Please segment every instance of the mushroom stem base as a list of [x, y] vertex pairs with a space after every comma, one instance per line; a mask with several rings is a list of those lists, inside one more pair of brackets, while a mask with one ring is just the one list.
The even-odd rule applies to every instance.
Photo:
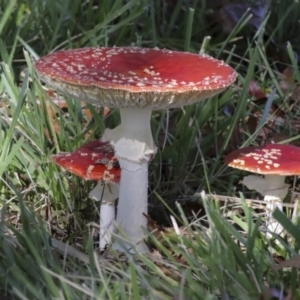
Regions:
[[[120, 188], [120, 194], [117, 212], [117, 224], [122, 232], [114, 243], [113, 245], [113, 249], [122, 251], [130, 249], [132, 244], [134, 244], [138, 252], [145, 253], [149, 251], [148, 247], [142, 239], [144, 232], [147, 227], [147, 220], [143, 214], [147, 214], [148, 210], [148, 163], [150, 156], [148, 159], [144, 159], [138, 163], [131, 162], [125, 159], [120, 159], [119, 161], [122, 168]], [[128, 242], [125, 241], [121, 236], [123, 232]]]
[[272, 233], [271, 235], [270, 232], [278, 234], [282, 234], [283, 228], [272, 216], [273, 211], [277, 208], [282, 211], [282, 202], [288, 192], [288, 186], [285, 182], [285, 176], [275, 175], [265, 175], [265, 178], [260, 177], [251, 175], [244, 177], [243, 183], [249, 188], [257, 191], [264, 196], [264, 200], [266, 201], [266, 225], [268, 233], [267, 234], [268, 237], [272, 237]]
[[267, 230], [267, 236], [270, 237], [273, 235], [271, 233], [281, 234], [283, 231], [283, 227], [278, 221], [274, 219], [272, 215], [275, 209], [278, 208], [281, 212], [283, 209], [282, 202], [288, 192], [288, 185], [285, 184], [285, 176], [271, 175], [266, 175], [265, 178], [266, 184], [266, 188], [264, 200], [267, 202], [266, 208], [267, 212], [266, 214], [267, 220], [266, 224]]
[[105, 203], [100, 206], [100, 218], [99, 243], [99, 247], [102, 251], [108, 243], [109, 245], [111, 241], [112, 232], [113, 234], [115, 227], [115, 204], [113, 203]]
[[116, 184], [112, 184], [108, 183], [106, 184], [98, 182], [94, 189], [90, 192], [89, 196], [93, 199], [100, 201], [100, 217], [99, 228], [100, 226], [99, 233], [99, 247], [101, 250], [105, 248], [106, 244], [111, 243], [111, 236], [115, 229], [115, 201], [119, 195], [119, 186]]

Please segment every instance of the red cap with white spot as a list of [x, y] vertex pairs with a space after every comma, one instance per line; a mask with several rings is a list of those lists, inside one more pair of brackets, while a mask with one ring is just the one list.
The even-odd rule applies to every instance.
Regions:
[[285, 176], [292, 175], [300, 175], [300, 148], [292, 145], [282, 144], [268, 144], [263, 146], [246, 147], [235, 151], [226, 156], [225, 161], [231, 167], [248, 171], [260, 174], [269, 175], [281, 175]]
[[41, 79], [56, 89], [71, 96], [87, 101], [96, 105], [119, 108], [146, 108], [157, 109], [177, 107], [191, 104], [219, 93], [234, 82], [236, 78], [236, 72], [229, 66], [223, 62], [206, 55], [199, 55], [156, 48], [152, 49], [144, 48], [121, 47], [105, 48], [85, 48], [61, 51], [44, 56], [35, 63], [35, 68]]
[[100, 181], [102, 180], [106, 183], [119, 183], [121, 170], [113, 149], [109, 142], [104, 142], [100, 140], [95, 140], [84, 145], [79, 148], [75, 151], [71, 153], [65, 152], [60, 153], [56, 155], [52, 155], [51, 157], [55, 163], [73, 173], [81, 177], [86, 180], [95, 180]]

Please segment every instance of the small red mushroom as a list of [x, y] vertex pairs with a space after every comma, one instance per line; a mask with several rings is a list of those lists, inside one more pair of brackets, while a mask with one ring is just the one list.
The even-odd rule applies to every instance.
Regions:
[[70, 153], [64, 152], [54, 155], [51, 157], [54, 162], [60, 166], [86, 180], [97, 180], [98, 182], [95, 188], [90, 193], [90, 197], [101, 202], [100, 207], [99, 249], [104, 249], [106, 244], [110, 243], [111, 238], [111, 234], [114, 230], [115, 214], [115, 201], [119, 195], [119, 186], [121, 170], [113, 149], [109, 142], [98, 140], [96, 140], [83, 145], [75, 151]]
[[128, 236], [128, 243], [122, 245], [115, 243], [112, 248], [123, 250], [123, 245], [130, 250], [134, 244], [139, 252], [147, 252], [148, 248], [143, 241], [143, 230], [147, 225], [147, 221], [144, 217], [148, 210], [148, 163], [156, 151], [152, 136], [150, 123], [152, 110], [174, 108], [192, 104], [217, 94], [224, 90], [235, 81], [237, 74], [233, 69], [222, 61], [207, 56], [156, 48], [152, 49], [142, 48], [120, 47], [107, 48], [95, 47], [61, 51], [47, 55], [35, 63], [36, 70], [41, 79], [62, 93], [97, 105], [116, 108], [120, 108], [121, 124], [112, 130], [108, 129], [104, 132], [102, 139], [110, 142], [113, 146], [121, 166], [120, 194], [118, 207], [117, 222], [122, 230]]
[[108, 183], [119, 183], [120, 179], [121, 170], [118, 161], [117, 157], [115, 155], [113, 148], [108, 141], [96, 140], [95, 141], [89, 142], [80, 147], [73, 152], [62, 152], [58, 154], [52, 156], [53, 161], [62, 167], [86, 180], [95, 180], [99, 181], [102, 180]]
[[283, 144], [268, 144], [263, 146], [249, 147], [239, 149], [226, 156], [225, 161], [231, 167], [247, 171], [265, 175], [265, 177], [263, 178], [251, 175], [244, 178], [243, 183], [250, 189], [254, 189], [264, 196], [264, 199], [267, 203], [266, 207], [267, 211], [267, 228], [269, 232], [281, 233], [283, 229], [281, 225], [272, 218], [272, 213], [276, 207], [282, 211], [282, 202], [288, 192], [288, 186], [285, 182], [285, 176], [292, 175], [300, 175], [300, 148], [295, 146]]

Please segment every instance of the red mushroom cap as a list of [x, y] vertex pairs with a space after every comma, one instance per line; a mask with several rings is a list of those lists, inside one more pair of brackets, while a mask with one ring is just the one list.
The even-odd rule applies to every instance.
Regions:
[[121, 170], [117, 159], [114, 154], [114, 150], [109, 142], [104, 142], [100, 140], [96, 140], [85, 144], [72, 153], [64, 152], [58, 154], [51, 157], [55, 163], [73, 173], [81, 177], [86, 180], [95, 180], [99, 181], [103, 180], [107, 183], [119, 183]]
[[175, 107], [191, 104], [220, 92], [234, 82], [236, 78], [236, 72], [229, 66], [222, 61], [210, 57], [206, 55], [200, 55], [184, 52], [179, 52], [163, 49], [156, 49], [122, 47], [104, 48], [85, 48], [61, 51], [43, 57], [35, 63], [35, 67], [41, 79], [63, 93], [79, 98], [97, 105], [122, 108], [135, 107], [143, 108], [148, 107], [155, 109]]
[[237, 150], [233, 152], [226, 156], [225, 161], [231, 167], [266, 175], [282, 175], [286, 176], [291, 175], [300, 175], [300, 148], [295, 146], [284, 144], [268, 144], [263, 146], [248, 147]]

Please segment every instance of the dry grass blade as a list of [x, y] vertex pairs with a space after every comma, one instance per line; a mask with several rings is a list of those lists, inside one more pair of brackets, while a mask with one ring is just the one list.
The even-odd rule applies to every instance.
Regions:
[[86, 264], [89, 264], [90, 260], [88, 255], [80, 251], [68, 244], [60, 241], [54, 238], [52, 238], [51, 241], [51, 246], [55, 249], [62, 253], [65, 256], [70, 256], [75, 259], [77, 259], [81, 261]]
[[276, 271], [281, 270], [284, 268], [300, 268], [300, 255], [299, 255], [290, 259], [283, 261], [276, 265], [271, 268]]

